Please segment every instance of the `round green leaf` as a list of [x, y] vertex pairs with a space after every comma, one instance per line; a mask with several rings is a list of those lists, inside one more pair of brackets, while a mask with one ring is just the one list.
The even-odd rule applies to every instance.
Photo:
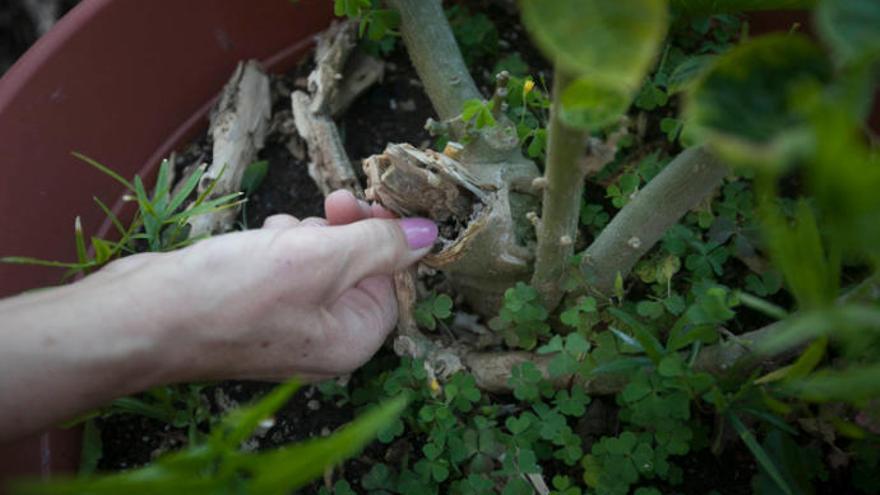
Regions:
[[520, 0], [521, 9], [524, 23], [539, 47], [556, 66], [576, 76], [589, 75], [592, 80], [602, 82], [607, 87], [618, 85], [632, 90], [639, 86], [665, 34], [668, 14], [666, 2], [658, 0]]
[[685, 117], [695, 138], [706, 142], [725, 159], [735, 164], [783, 164], [809, 148], [811, 136], [806, 117], [798, 108], [804, 93], [828, 81], [831, 76], [831, 67], [819, 47], [802, 35], [772, 34], [753, 39], [735, 48], [718, 59], [691, 92], [686, 106]]
[[631, 101], [631, 91], [619, 86], [603, 84], [589, 77], [582, 77], [569, 84], [562, 92], [560, 118], [569, 126], [581, 129], [596, 130], [616, 122], [629, 106]]
[[820, 35], [831, 47], [837, 56], [844, 62], [854, 62], [880, 59], [880, 3], [876, 0], [823, 0], [815, 12]]

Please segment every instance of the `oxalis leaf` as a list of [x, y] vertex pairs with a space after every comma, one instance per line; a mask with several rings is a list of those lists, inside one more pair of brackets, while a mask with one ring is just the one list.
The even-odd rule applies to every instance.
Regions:
[[623, 0], [612, 2], [601, 0], [556, 0], [549, 2], [538, 0], [520, 0], [523, 21], [538, 46], [557, 68], [574, 80], [561, 90], [560, 100], [562, 105], [561, 118], [567, 124], [574, 127], [591, 130], [600, 128], [613, 122], [626, 110], [650, 67], [666, 32], [668, 15], [666, 2], [657, 0]]
[[819, 48], [802, 35], [772, 34], [753, 39], [735, 48], [717, 59], [692, 90], [686, 103], [685, 118], [694, 139], [704, 141], [731, 163], [743, 165], [780, 166], [810, 151], [812, 138], [805, 115], [798, 108], [799, 96], [802, 92], [827, 82], [832, 74], [830, 64]]

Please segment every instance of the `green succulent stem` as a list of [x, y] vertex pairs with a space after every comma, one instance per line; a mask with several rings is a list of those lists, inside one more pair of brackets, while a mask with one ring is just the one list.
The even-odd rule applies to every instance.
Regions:
[[468, 70], [439, 0], [389, 0], [389, 4], [400, 13], [401, 22], [400, 31], [411, 60], [430, 100], [441, 120], [451, 120], [460, 114], [465, 101], [471, 99], [483, 99]]
[[550, 114], [546, 168], [544, 178], [542, 216], [537, 228], [538, 239], [535, 268], [531, 284], [541, 293], [544, 304], [551, 310], [561, 301], [563, 293], [560, 282], [573, 252], [576, 237], [580, 202], [586, 170], [582, 159], [587, 145], [588, 131], [567, 126], [560, 118], [561, 107], [560, 96], [563, 90], [574, 78], [558, 67], [555, 72], [553, 87], [553, 99]]
[[686, 149], [681, 153], [619, 212], [585, 251], [581, 267], [592, 289], [604, 295], [611, 295], [617, 276], [626, 277], [638, 260], [648, 252], [667, 230], [685, 214], [706, 198], [721, 182], [728, 172], [727, 166], [700, 146]]

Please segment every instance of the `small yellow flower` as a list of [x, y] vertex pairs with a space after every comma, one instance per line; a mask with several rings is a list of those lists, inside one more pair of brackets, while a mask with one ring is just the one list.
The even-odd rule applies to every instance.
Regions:
[[429, 385], [431, 390], [432, 394], [437, 394], [440, 392], [441, 388], [439, 381], [435, 378], [432, 378]]
[[533, 80], [529, 79], [525, 81], [523, 88], [523, 94], [526, 95], [532, 91], [534, 89], [535, 83]]

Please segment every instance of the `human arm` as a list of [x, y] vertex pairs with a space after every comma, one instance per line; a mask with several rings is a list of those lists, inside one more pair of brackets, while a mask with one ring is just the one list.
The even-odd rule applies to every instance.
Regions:
[[327, 197], [327, 223], [319, 219], [296, 220], [288, 216], [272, 217], [262, 229], [217, 236], [176, 252], [136, 255], [115, 262], [75, 284], [26, 294], [0, 302], [0, 440], [23, 435], [118, 397], [162, 384], [217, 379], [260, 379], [281, 380], [297, 374], [315, 379], [350, 372], [365, 362], [379, 348], [396, 321], [397, 311], [390, 274], [415, 262], [427, 252], [436, 235], [436, 227], [426, 220], [371, 218], [371, 210], [342, 192]]

